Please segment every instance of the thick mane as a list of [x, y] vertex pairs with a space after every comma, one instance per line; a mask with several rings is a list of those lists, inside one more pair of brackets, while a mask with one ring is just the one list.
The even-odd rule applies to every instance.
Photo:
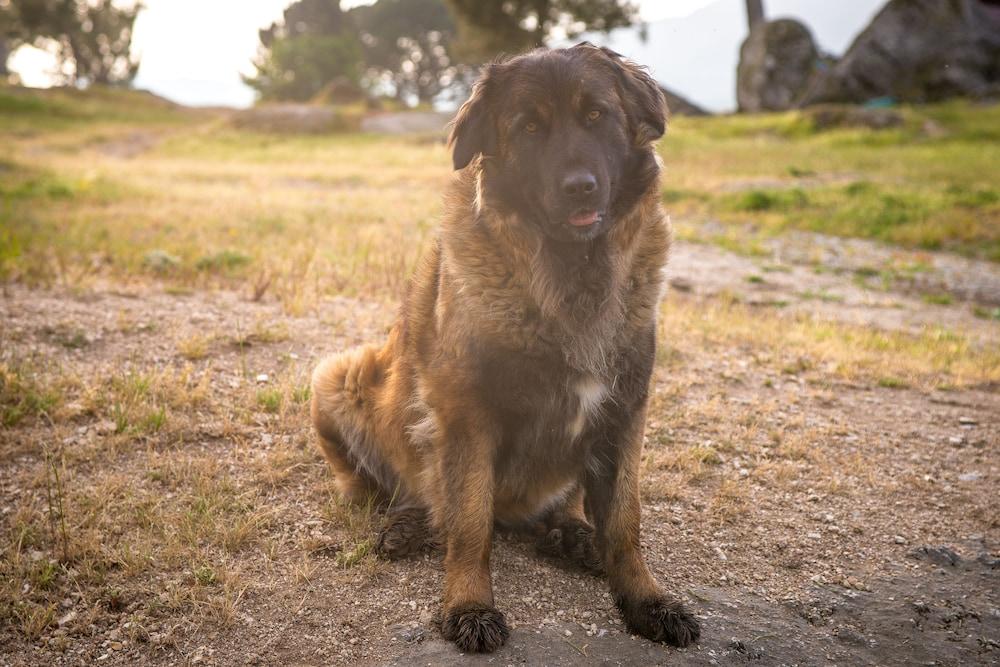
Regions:
[[[605, 377], [623, 330], [631, 326], [628, 315], [635, 307], [649, 314], [659, 296], [662, 267], [669, 243], [669, 230], [658, 203], [656, 179], [648, 191], [608, 234], [583, 244], [563, 244], [546, 238], [534, 227], [519, 219], [515, 213], [501, 213], [489, 207], [477, 193], [481, 182], [476, 165], [459, 173], [448, 192], [448, 214], [442, 228], [443, 272], [462, 277], [458, 291], [468, 296], [466, 307], [479, 311], [481, 327], [498, 340], [518, 339], [518, 344], [530, 349], [554, 345], [559, 347], [569, 367]], [[535, 306], [534, 313], [524, 309], [525, 301]], [[534, 342], [524, 338], [532, 335], [538, 336]]]

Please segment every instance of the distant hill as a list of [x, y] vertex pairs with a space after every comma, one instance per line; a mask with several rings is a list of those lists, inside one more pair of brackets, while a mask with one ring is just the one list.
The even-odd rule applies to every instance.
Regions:
[[[735, 84], [739, 46], [747, 34], [743, 0], [719, 0], [686, 17], [665, 19], [647, 24], [647, 41], [641, 42], [637, 28], [613, 31], [610, 36], [586, 35], [585, 39], [608, 46], [649, 67], [660, 82], [707, 109], [715, 112], [735, 110]], [[842, 54], [853, 39], [866, 25], [883, 4], [883, 0], [765, 0], [768, 18], [792, 17], [806, 23], [823, 50], [838, 55]]]

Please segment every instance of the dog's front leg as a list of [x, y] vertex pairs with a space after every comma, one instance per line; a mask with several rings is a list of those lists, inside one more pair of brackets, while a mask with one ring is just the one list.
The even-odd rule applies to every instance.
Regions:
[[586, 509], [595, 525], [598, 543], [613, 596], [630, 630], [653, 640], [683, 647], [697, 640], [700, 633], [699, 622], [679, 602], [664, 592], [652, 577], [640, 553], [640, 505], [638, 476], [645, 416], [645, 404], [630, 415], [620, 413], [609, 420], [612, 425], [595, 443], [586, 479]]
[[492, 543], [494, 514], [494, 440], [482, 430], [451, 425], [443, 432], [441, 470], [444, 493], [441, 502], [440, 526], [446, 546], [442, 634], [465, 652], [492, 652], [504, 644], [509, 633], [503, 614], [494, 607], [489, 561]]

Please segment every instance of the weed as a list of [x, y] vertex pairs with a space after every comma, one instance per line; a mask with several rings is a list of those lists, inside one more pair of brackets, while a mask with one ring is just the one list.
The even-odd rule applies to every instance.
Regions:
[[256, 399], [257, 405], [265, 411], [271, 413], [278, 413], [283, 403], [283, 393], [278, 389], [272, 388], [257, 390]]

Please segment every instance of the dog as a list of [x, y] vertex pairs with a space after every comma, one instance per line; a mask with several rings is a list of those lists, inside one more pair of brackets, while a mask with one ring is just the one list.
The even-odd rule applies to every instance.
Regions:
[[464, 652], [492, 652], [509, 637], [504, 617], [494, 604], [489, 563], [494, 526], [544, 522], [540, 548], [604, 573], [629, 630], [653, 640], [684, 647], [699, 638], [699, 621], [654, 581], [640, 553], [639, 467], [650, 378], [655, 358], [655, 323], [670, 239], [669, 223], [660, 205], [660, 163], [652, 143], [665, 133], [667, 109], [661, 90], [644, 69], [610, 50], [583, 43], [567, 49], [539, 50], [486, 66], [452, 125], [449, 143], [457, 175], [447, 192], [440, 234], [415, 271], [388, 341], [325, 358], [313, 372], [311, 414], [322, 448], [344, 497], [359, 501], [376, 496], [389, 503], [377, 551], [393, 559], [415, 552], [434, 535], [445, 550], [441, 632]]

